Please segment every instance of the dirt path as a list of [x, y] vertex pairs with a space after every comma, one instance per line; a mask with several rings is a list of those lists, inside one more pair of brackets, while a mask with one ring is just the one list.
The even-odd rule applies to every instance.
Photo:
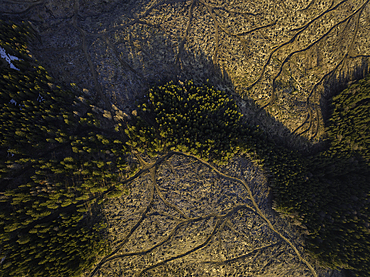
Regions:
[[282, 239], [293, 249], [300, 261], [301, 261], [306, 264], [306, 265], [310, 270], [313, 276], [317, 277], [317, 273], [316, 272], [309, 262], [303, 258], [302, 257], [300, 253], [291, 241], [288, 239], [277, 230], [267, 218], [258, 206], [254, 197], [247, 183], [242, 179], [230, 176], [221, 172], [216, 168], [210, 164], [192, 155], [187, 154], [177, 153], [179, 155], [183, 155], [196, 159], [203, 164], [204, 164], [213, 170], [219, 175], [224, 178], [231, 181], [235, 181], [241, 183], [247, 191], [250, 199], [257, 214], [263, 218], [266, 222], [271, 230], [272, 231], [274, 232]]
[[189, 154], [173, 152], [155, 161], [149, 163], [142, 160], [142, 168], [132, 186], [130, 195], [112, 200], [105, 208], [112, 250], [107, 256], [103, 258], [87, 276], [105, 276], [113, 273], [119, 276], [187, 276], [186, 272], [195, 276], [328, 276], [333, 272], [321, 268], [304, 254], [304, 248], [302, 239], [295, 228], [274, 215], [268, 202], [268, 185], [261, 171], [242, 158], [235, 159], [226, 167], [218, 168]]

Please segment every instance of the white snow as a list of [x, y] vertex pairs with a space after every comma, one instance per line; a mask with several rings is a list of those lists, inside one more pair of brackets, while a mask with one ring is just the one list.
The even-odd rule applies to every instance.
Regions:
[[0, 54], [1, 58], [5, 59], [10, 65], [11, 68], [13, 69], [20, 70], [14, 66], [11, 61], [14, 60], [19, 60], [19, 58], [15, 56], [10, 55], [6, 53], [5, 48], [4, 50], [1, 46], [0, 49]]

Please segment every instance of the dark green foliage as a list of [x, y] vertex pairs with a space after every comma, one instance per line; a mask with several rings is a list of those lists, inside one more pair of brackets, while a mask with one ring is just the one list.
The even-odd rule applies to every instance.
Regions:
[[[125, 189], [122, 184], [126, 174], [127, 166], [125, 159], [127, 153], [125, 144], [120, 141], [121, 135], [112, 128], [101, 129], [99, 120], [85, 100], [76, 96], [77, 91], [73, 92], [56, 85], [43, 67], [39, 66], [36, 61], [29, 62], [22, 60], [16, 64], [20, 71], [9, 68], [0, 68], [0, 205], [0, 254], [4, 259], [0, 266], [0, 276], [77, 276], [94, 262], [100, 253], [107, 250], [104, 227], [100, 213], [101, 207], [98, 203], [109, 197], [119, 196]], [[11, 34], [15, 30], [20, 32], [19, 36], [7, 44], [1, 36], [0, 46], [10, 46], [26, 50], [27, 26], [20, 27], [0, 21], [0, 34]], [[80, 109], [88, 111], [80, 115]]]
[[[297, 171], [296, 166], [288, 168], [288, 174], [284, 174], [285, 181], [281, 178], [274, 176], [275, 185], [273, 189], [278, 210], [296, 214], [297, 219], [308, 228], [307, 245], [311, 255], [327, 266], [334, 268], [342, 268], [351, 269], [354, 276], [367, 276], [370, 271], [370, 170], [369, 166], [370, 134], [369, 129], [370, 107], [370, 76], [335, 96], [332, 105], [332, 115], [328, 123], [327, 132], [330, 147], [326, 150], [313, 157], [301, 158], [293, 163], [302, 165], [303, 171]], [[288, 160], [284, 159], [279, 162], [285, 164]], [[296, 178], [291, 177], [297, 173]], [[282, 173], [278, 171], [278, 176]]]
[[327, 129], [327, 133], [331, 142], [331, 147], [329, 152], [327, 153], [333, 156], [338, 154], [339, 151], [342, 157], [361, 156], [369, 166], [370, 164], [370, 84], [370, 76], [366, 77], [342, 92], [337, 96], [333, 98], [332, 109], [332, 114]]
[[139, 106], [141, 113], [135, 126], [129, 126], [126, 132], [131, 139], [132, 146], [141, 152], [146, 151], [151, 155], [155, 153], [167, 150], [188, 152], [203, 158], [221, 161], [226, 161], [237, 153], [239, 141], [238, 139], [241, 128], [241, 115], [238, 111], [235, 102], [225, 92], [217, 91], [209, 85], [195, 86], [192, 81], [188, 81], [182, 86], [176, 85], [171, 81], [165, 85], [152, 88], [147, 96], [146, 101]]
[[82, 270], [90, 267], [95, 260], [98, 253], [97, 249], [104, 250], [106, 242], [101, 238], [102, 234], [102, 230], [105, 226], [100, 223], [93, 224], [85, 222], [83, 213], [75, 213], [62, 214], [57, 218], [52, 221], [32, 225], [26, 228], [27, 232], [18, 232], [17, 243], [4, 243], [3, 250], [6, 257], [2, 266], [2, 270], [3, 276], [78, 276]]
[[[315, 232], [310, 238], [309, 242], [314, 255], [328, 265], [350, 268], [355, 276], [367, 276], [370, 271], [370, 172], [370, 130], [369, 126], [370, 112], [370, 75], [368, 77], [351, 86], [332, 99], [332, 115], [328, 123], [327, 132], [331, 148], [312, 159], [312, 171], [316, 172], [317, 182], [321, 184], [325, 193], [329, 196], [324, 198], [320, 204], [321, 215], [318, 219], [317, 224], [314, 228]], [[318, 228], [324, 224], [325, 228]]]

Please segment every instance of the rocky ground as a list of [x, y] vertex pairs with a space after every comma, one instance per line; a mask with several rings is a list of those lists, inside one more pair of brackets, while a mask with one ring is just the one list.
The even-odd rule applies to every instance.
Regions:
[[[30, 49], [34, 55], [57, 80], [66, 83], [74, 83], [101, 107], [110, 111], [113, 104], [129, 116], [133, 112], [135, 99], [142, 96], [157, 80], [194, 79], [196, 83], [204, 83], [208, 78], [215, 87], [233, 93], [249, 124], [258, 124], [272, 136], [291, 147], [304, 150], [320, 143], [324, 134], [324, 120], [328, 113], [326, 105], [330, 96], [352, 80], [361, 77], [368, 71], [370, 4], [365, 0], [300, 1], [186, 0], [24, 0], [0, 0], [1, 19], [30, 22], [38, 34], [39, 39], [32, 42]], [[329, 277], [332, 272], [321, 268], [304, 255], [302, 240], [295, 227], [274, 214], [269, 204], [268, 185], [262, 173], [245, 159], [238, 158], [222, 171], [241, 180], [232, 181], [192, 158], [175, 155], [151, 171], [142, 174], [133, 182], [130, 195], [112, 201], [105, 209], [112, 248], [116, 252], [101, 261], [94, 274], [104, 276], [226, 276], [310, 276], [316, 274]], [[251, 187], [252, 197], [243, 183]], [[271, 225], [257, 211], [257, 206]]]

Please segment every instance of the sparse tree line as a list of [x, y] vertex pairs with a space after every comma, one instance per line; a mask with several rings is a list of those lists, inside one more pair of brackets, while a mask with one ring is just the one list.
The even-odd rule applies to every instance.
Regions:
[[263, 167], [270, 180], [276, 209], [283, 213], [294, 214], [305, 231], [308, 252], [327, 266], [352, 269], [355, 275], [364, 276], [370, 271], [370, 213], [368, 209], [370, 201], [369, 146], [369, 119], [370, 79], [363, 80], [333, 98], [332, 115], [327, 127], [328, 149], [314, 156], [306, 156], [278, 145], [256, 127], [246, 126], [234, 100], [224, 92], [216, 90], [208, 83], [197, 87], [191, 80], [177, 85], [172, 82], [152, 88], [138, 104], [138, 114], [129, 125], [121, 124], [101, 124], [105, 119], [94, 112], [94, 107], [81, 97], [76, 89], [72, 92], [54, 84], [52, 79], [43, 68], [28, 56], [26, 44], [33, 31], [26, 25], [18, 26], [0, 21], [0, 46], [8, 46], [7, 51], [20, 51], [22, 60], [14, 63], [20, 70], [0, 68], [1, 100], [0, 105], [0, 150], [1, 154], [0, 173], [0, 218], [0, 250], [3, 260], [0, 265], [0, 276], [77, 276], [92, 265], [98, 255], [107, 250], [104, 222], [98, 213], [105, 199], [118, 196], [127, 191], [126, 181], [138, 171], [136, 165], [128, 162], [131, 153], [136, 152], [153, 157], [168, 151], [187, 152], [220, 165], [226, 164], [228, 160], [237, 154], [245, 154]]

